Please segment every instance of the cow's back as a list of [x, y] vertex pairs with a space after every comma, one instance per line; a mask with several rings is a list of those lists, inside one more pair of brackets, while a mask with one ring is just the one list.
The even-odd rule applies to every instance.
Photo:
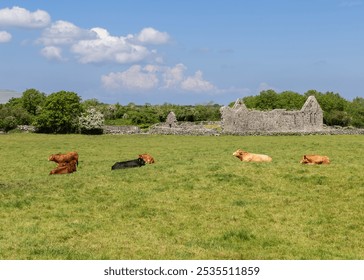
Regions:
[[272, 160], [272, 158], [270, 156], [261, 154], [251, 154], [251, 158], [252, 160], [250, 161], [259, 162], [271, 162]]

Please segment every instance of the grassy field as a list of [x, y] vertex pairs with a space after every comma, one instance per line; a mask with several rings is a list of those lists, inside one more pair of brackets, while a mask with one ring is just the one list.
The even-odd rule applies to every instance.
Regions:
[[[112, 136], [9, 134], [0, 136], [0, 259], [281, 259], [364, 259], [364, 174], [363, 170], [364, 136], [257, 136], [247, 137], [229, 136], [209, 137], [144, 135]], [[50, 170], [55, 167], [55, 163], [47, 161], [49, 154], [77, 150], [80, 156], [78, 172], [72, 174], [48, 176]], [[135, 159], [139, 153], [149, 153], [154, 156], [156, 163], [139, 168], [111, 171], [111, 166], [117, 161]], [[267, 154], [273, 157], [273, 163], [242, 163], [231, 154], [239, 148], [253, 152]], [[315, 153], [329, 155], [332, 164], [325, 166], [305, 166], [298, 163], [304, 153]]]

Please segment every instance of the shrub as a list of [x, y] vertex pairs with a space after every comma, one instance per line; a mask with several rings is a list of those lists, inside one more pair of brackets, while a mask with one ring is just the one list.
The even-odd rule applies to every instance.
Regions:
[[103, 134], [104, 116], [100, 111], [98, 111], [94, 108], [90, 108], [84, 113], [82, 113], [79, 119], [79, 124], [80, 132], [84, 134]]
[[11, 130], [16, 128], [17, 126], [17, 121], [15, 117], [13, 116], [8, 116], [1, 120], [0, 123], [0, 128], [7, 132]]

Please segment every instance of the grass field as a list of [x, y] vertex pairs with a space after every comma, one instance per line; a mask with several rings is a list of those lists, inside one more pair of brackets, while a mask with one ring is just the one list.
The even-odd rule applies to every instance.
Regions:
[[[364, 259], [364, 174], [363, 170], [364, 136], [244, 136], [221, 136], [217, 137], [142, 135], [118, 136], [105, 135], [97, 136], [72, 135], [8, 134], [0, 136], [0, 259], [280, 259]], [[49, 176], [49, 171], [55, 167], [55, 163], [47, 161], [49, 154], [77, 150], [80, 156], [79, 170], [73, 174]], [[139, 168], [111, 171], [111, 166], [117, 161], [135, 159], [139, 153], [151, 153], [157, 163]], [[273, 163], [243, 163], [231, 155], [238, 148], [273, 156]], [[305, 166], [298, 163], [304, 153], [316, 153], [330, 156], [331, 164], [326, 166]]]

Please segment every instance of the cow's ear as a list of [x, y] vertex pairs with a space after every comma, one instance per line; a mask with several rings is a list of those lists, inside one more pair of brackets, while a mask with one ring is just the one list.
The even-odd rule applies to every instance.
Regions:
[[307, 159], [306, 155], [304, 155], [304, 159]]

